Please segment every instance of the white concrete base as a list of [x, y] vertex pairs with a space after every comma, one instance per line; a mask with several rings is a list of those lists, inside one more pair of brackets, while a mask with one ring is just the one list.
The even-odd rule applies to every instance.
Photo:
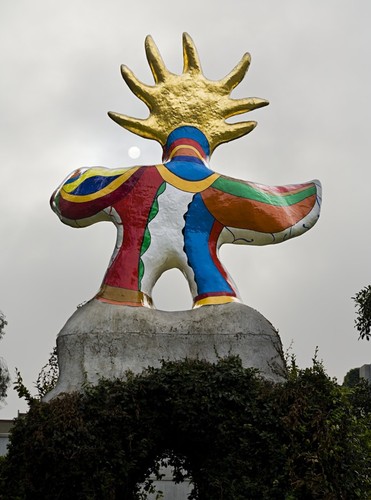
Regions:
[[279, 335], [272, 325], [257, 311], [240, 303], [206, 306], [194, 310], [170, 312], [139, 307], [119, 306], [106, 303], [94, 299], [77, 309], [58, 335], [57, 343], [60, 374], [57, 386], [44, 397], [45, 402], [64, 392], [79, 391], [85, 382], [96, 384], [100, 378], [114, 379], [124, 377], [127, 370], [138, 373], [149, 366], [158, 367], [162, 360], [202, 359], [215, 363], [218, 358], [230, 355], [239, 355], [244, 367], [258, 368], [263, 376], [270, 380], [281, 382], [285, 374], [285, 367]]

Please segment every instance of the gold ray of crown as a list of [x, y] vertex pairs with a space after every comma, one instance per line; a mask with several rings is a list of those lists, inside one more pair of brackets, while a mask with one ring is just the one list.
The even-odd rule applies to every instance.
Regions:
[[121, 68], [122, 76], [132, 92], [148, 106], [150, 113], [149, 117], [145, 119], [139, 119], [112, 112], [107, 113], [113, 120], [123, 127], [134, 133], [143, 137], [156, 140], [164, 146], [169, 135], [173, 130], [181, 126], [193, 126], [199, 128], [206, 136], [209, 142], [211, 153], [219, 144], [236, 139], [250, 132], [258, 124], [254, 121], [246, 121], [235, 123], [227, 123], [226, 119], [269, 104], [265, 99], [255, 98], [232, 99], [229, 94], [243, 79], [250, 64], [250, 57], [248, 53], [244, 54], [241, 60], [227, 76], [217, 81], [207, 80], [203, 74], [198, 54], [193, 41], [187, 33], [183, 33], [183, 57], [184, 63], [182, 75], [177, 75], [167, 70], [158, 49], [151, 36], [147, 36], [145, 42], [145, 51], [155, 82], [154, 86], [147, 85], [138, 80], [131, 70], [123, 64]]

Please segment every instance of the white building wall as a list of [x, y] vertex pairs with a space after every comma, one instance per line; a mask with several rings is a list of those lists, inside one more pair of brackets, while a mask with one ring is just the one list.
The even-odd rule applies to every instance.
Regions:
[[7, 451], [7, 446], [9, 441], [9, 437], [8, 433], [4, 433], [0, 434], [0, 456], [2, 456], [6, 455]]

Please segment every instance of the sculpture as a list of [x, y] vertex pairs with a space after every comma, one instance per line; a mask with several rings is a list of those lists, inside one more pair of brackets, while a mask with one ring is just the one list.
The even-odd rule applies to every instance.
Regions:
[[121, 126], [141, 136], [159, 141], [163, 147], [163, 163], [158, 165], [111, 169], [96, 167], [75, 170], [54, 193], [50, 205], [63, 222], [73, 227], [83, 227], [99, 221], [112, 221], [117, 227], [117, 243], [97, 298], [108, 303], [135, 306], [152, 306], [151, 293], [156, 282], [164, 271], [178, 267], [187, 279], [193, 299], [194, 307], [240, 301], [237, 289], [218, 257], [218, 250], [223, 243], [261, 245], [278, 243], [299, 235], [311, 228], [320, 216], [321, 188], [319, 181], [293, 185], [270, 187], [225, 176], [211, 170], [208, 160], [215, 148], [222, 143], [236, 139], [248, 133], [256, 126], [256, 122], [248, 121], [230, 124], [225, 119], [267, 105], [267, 101], [257, 98], [232, 99], [229, 94], [243, 79], [250, 63], [250, 56], [245, 54], [235, 68], [224, 78], [218, 81], [211, 81], [204, 78], [195, 45], [189, 35], [183, 34], [184, 69], [180, 76], [168, 71], [152, 38], [148, 36], [145, 43], [146, 54], [155, 82], [153, 87], [139, 81], [127, 67], [122, 66], [122, 76], [134, 94], [148, 106], [151, 115], [146, 119], [136, 119], [110, 111], [109, 116]]

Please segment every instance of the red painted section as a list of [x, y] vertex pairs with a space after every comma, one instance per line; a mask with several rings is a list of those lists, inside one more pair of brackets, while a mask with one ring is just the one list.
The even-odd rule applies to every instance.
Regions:
[[[170, 156], [172, 151], [178, 146], [183, 146], [187, 145], [191, 146], [197, 150], [202, 158], [206, 161], [206, 155], [203, 149], [199, 143], [198, 142], [188, 138], [182, 138], [175, 140], [168, 149], [164, 152], [164, 160], [168, 159]], [[195, 153], [188, 149], [187, 152], [187, 156], [193, 156], [197, 157], [196, 153]], [[175, 159], [177, 155], [178, 156], [182, 154], [177, 152], [173, 157]]]
[[[234, 291], [234, 287], [230, 280], [228, 274], [222, 265], [217, 254], [217, 242], [220, 234], [224, 227], [222, 224], [215, 220], [210, 234], [208, 246], [211, 257], [215, 265], [220, 273], [228, 283]], [[223, 293], [220, 295], [229, 295], [233, 296], [233, 295], [237, 296], [237, 293], [233, 294]], [[209, 294], [204, 294], [205, 296], [209, 296]]]
[[103, 282], [106, 285], [134, 290], [138, 290], [138, 271], [140, 256], [140, 251], [147, 223], [150, 210], [157, 191], [163, 180], [155, 167], [146, 167], [143, 171], [140, 183], [135, 185], [125, 197], [111, 206], [118, 212], [124, 226], [124, 235], [122, 245], [114, 261], [108, 269]]
[[206, 293], [198, 295], [194, 298], [194, 302], [210, 297], [226, 296], [235, 297], [236, 297], [236, 294], [235, 293], [227, 292], [210, 292]]

